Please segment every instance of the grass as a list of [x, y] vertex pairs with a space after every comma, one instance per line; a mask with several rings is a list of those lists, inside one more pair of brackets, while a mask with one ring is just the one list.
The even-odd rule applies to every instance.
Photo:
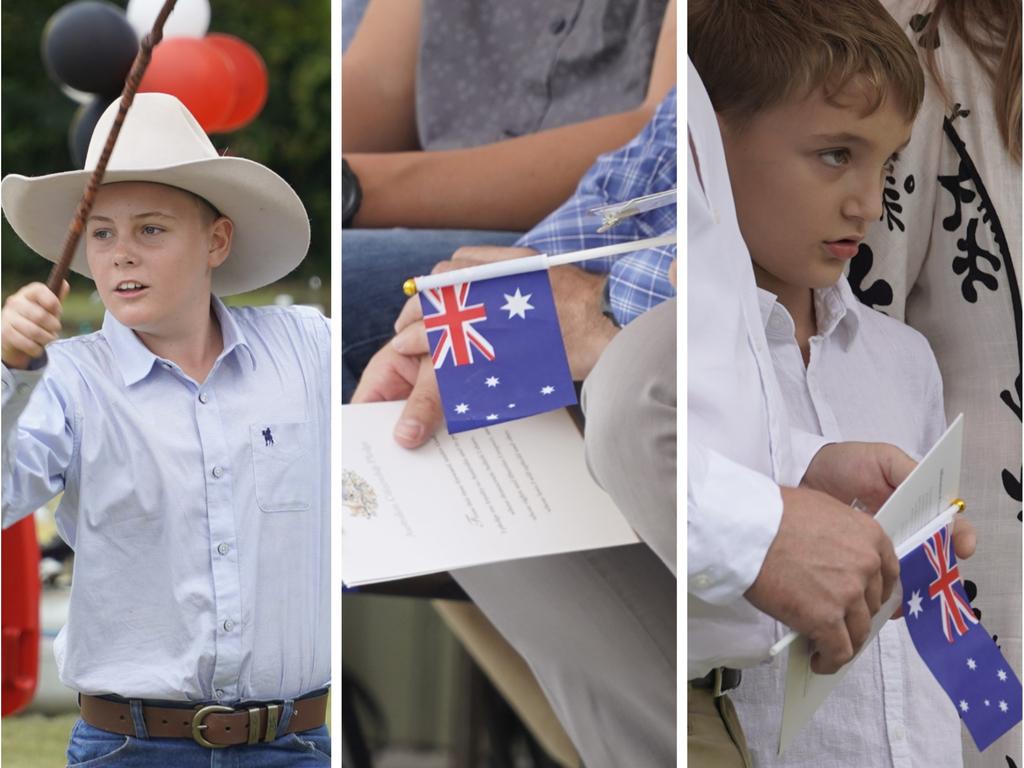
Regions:
[[2, 725], [2, 748], [0, 748], [0, 760], [5, 768], [58, 768], [65, 765], [65, 751], [72, 726], [77, 718], [77, 713], [52, 717], [38, 714], [29, 714], [4, 718]]

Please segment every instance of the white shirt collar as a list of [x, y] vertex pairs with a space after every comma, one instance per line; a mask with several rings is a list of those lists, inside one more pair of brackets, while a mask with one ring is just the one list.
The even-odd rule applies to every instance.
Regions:
[[[115, 362], [120, 370], [126, 386], [132, 386], [146, 377], [157, 362], [167, 362], [150, 351], [132, 330], [118, 321], [108, 310], [103, 317], [102, 333], [109, 343]], [[244, 334], [232, 315], [217, 296], [212, 296], [211, 300], [214, 311], [219, 321], [223, 339], [223, 349], [216, 362], [218, 362], [232, 352], [237, 347], [248, 355], [250, 363], [255, 369], [256, 361]]]
[[[815, 289], [813, 293], [815, 310], [818, 326], [818, 334], [827, 338], [841, 328], [845, 330], [839, 338], [852, 339], [859, 329], [860, 320], [859, 313], [864, 309], [853, 293], [846, 278], [842, 277], [836, 284], [822, 289]], [[795, 325], [789, 313], [778, 301], [776, 295], [758, 287], [758, 298], [762, 321], [769, 339], [787, 339], [795, 336]]]

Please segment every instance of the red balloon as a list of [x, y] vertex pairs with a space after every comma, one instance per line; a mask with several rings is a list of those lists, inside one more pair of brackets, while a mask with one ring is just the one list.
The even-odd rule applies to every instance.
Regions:
[[207, 133], [219, 130], [234, 110], [238, 91], [234, 64], [217, 46], [209, 44], [205, 39], [178, 37], [164, 39], [153, 50], [152, 58], [140, 85], [139, 92], [161, 92], [175, 96], [186, 106]]
[[220, 132], [230, 132], [238, 129], [247, 124], [259, 114], [265, 103], [268, 91], [268, 75], [266, 66], [260, 54], [249, 44], [234, 36], [217, 33], [206, 35], [205, 41], [230, 59], [235, 69], [236, 91], [237, 97], [232, 111], [216, 130]]

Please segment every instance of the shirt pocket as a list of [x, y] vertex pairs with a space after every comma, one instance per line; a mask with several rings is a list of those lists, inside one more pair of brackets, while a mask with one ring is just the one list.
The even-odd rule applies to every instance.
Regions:
[[313, 454], [309, 422], [250, 423], [250, 433], [256, 501], [260, 509], [265, 512], [303, 511], [310, 509], [315, 487], [314, 479], [318, 462]]

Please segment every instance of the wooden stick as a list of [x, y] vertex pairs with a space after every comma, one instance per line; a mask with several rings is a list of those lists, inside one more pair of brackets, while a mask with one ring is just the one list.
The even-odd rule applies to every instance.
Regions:
[[166, 0], [154, 22], [153, 29], [142, 38], [139, 49], [126, 80], [122, 93], [118, 113], [112, 125], [99, 160], [88, 182], [68, 228], [61, 257], [51, 270], [46, 285], [57, 296], [65, 279], [89, 214], [92, 208], [97, 190], [102, 183], [105, 171], [128, 110], [131, 106], [146, 69], [151, 59], [152, 50], [162, 39], [165, 22], [176, 4], [176, 0]]

